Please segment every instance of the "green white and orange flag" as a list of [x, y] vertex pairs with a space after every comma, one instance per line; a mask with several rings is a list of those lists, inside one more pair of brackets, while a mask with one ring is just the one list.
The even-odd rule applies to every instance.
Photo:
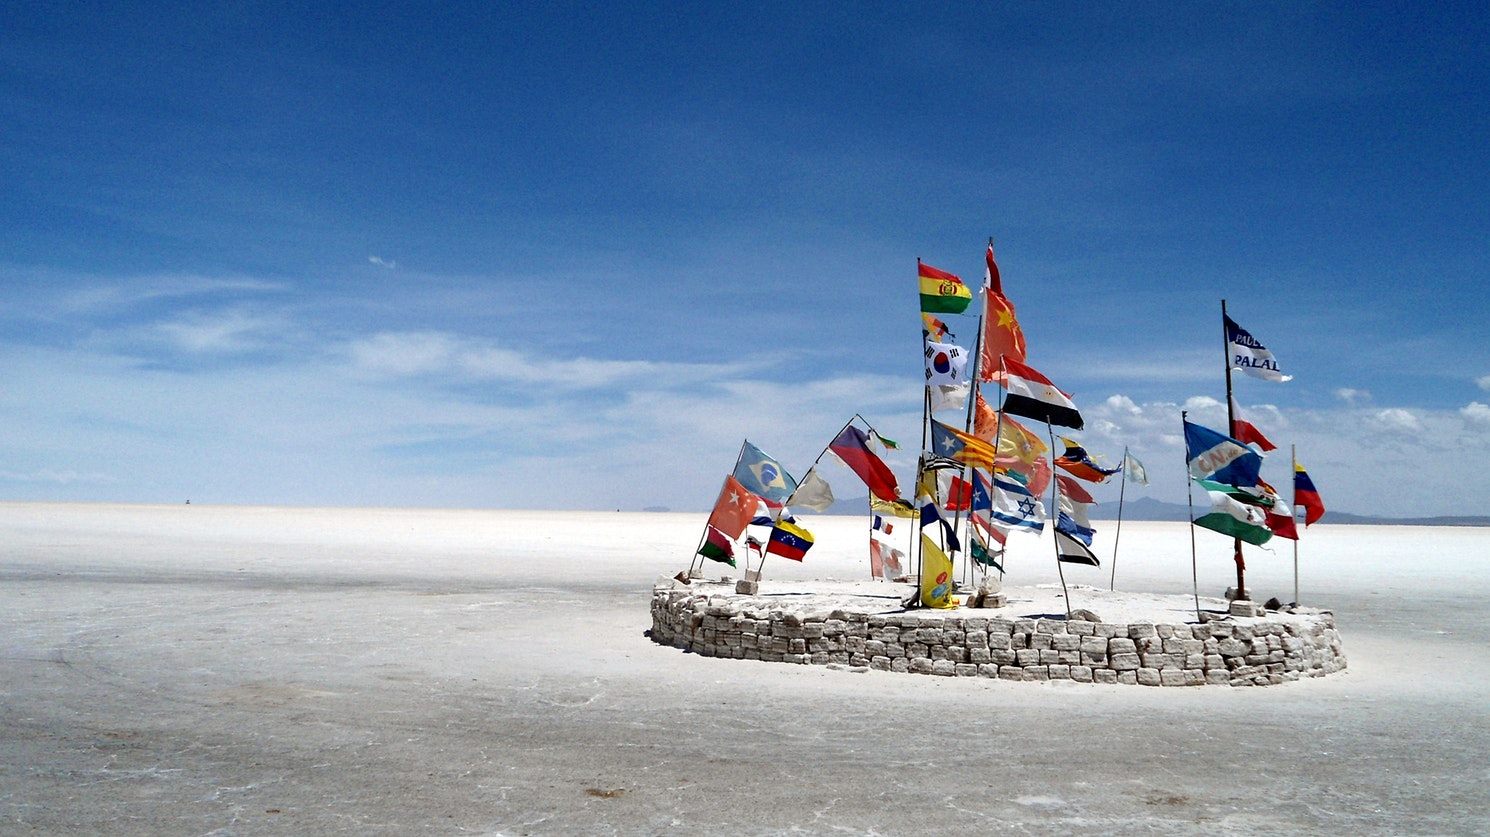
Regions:
[[923, 263], [918, 263], [920, 301], [922, 314], [950, 313], [955, 314], [963, 314], [971, 303], [971, 290], [955, 275]]

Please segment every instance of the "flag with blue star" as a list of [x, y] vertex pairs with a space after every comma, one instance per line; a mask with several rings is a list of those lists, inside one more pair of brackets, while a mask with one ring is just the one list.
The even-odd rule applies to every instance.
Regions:
[[1045, 509], [1041, 501], [1024, 486], [1002, 474], [995, 473], [992, 482], [992, 495], [993, 507], [989, 516], [995, 526], [1008, 530], [1019, 530], [1039, 533], [1044, 529]]

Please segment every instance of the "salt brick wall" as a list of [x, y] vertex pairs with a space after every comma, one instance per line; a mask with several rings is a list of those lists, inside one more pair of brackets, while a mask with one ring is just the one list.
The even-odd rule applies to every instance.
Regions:
[[1197, 624], [1118, 624], [966, 615], [962, 612], [935, 611], [873, 614], [839, 610], [805, 613], [772, 609], [746, 597], [713, 596], [662, 586], [653, 589], [651, 639], [707, 656], [817, 665], [835, 664], [898, 672], [1025, 681], [1063, 680], [1157, 686], [1267, 685], [1330, 674], [1347, 667], [1333, 614], [1324, 611], [1273, 617], [1227, 619]]

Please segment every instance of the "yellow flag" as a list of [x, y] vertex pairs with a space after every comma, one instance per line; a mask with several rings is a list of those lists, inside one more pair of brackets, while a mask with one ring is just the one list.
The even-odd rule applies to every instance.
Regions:
[[883, 500], [871, 494], [870, 499], [870, 507], [873, 512], [883, 515], [887, 514], [899, 518], [913, 519], [919, 516], [917, 509], [907, 501], [903, 499], [898, 499], [893, 502]]
[[934, 608], [956, 608], [959, 603], [952, 595], [954, 566], [950, 558], [927, 536], [922, 534], [922, 545], [921, 601], [924, 606]]

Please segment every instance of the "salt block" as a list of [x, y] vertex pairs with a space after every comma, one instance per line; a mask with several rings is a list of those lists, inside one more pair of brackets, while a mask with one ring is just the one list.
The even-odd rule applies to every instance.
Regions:
[[757, 595], [759, 592], [759, 582], [752, 580], [742, 580], [736, 581], [735, 590], [736, 594], [745, 595]]
[[1239, 599], [1235, 599], [1230, 602], [1229, 611], [1230, 615], [1240, 617], [1256, 617], [1261, 615], [1261, 608], [1257, 603], [1247, 600]]

